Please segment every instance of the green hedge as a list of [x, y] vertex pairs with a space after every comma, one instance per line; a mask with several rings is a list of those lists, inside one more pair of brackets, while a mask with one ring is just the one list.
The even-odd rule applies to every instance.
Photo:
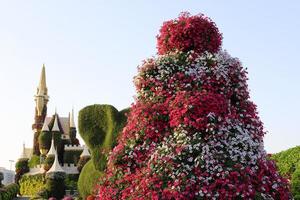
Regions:
[[[110, 105], [92, 105], [86, 107], [79, 112], [79, 131], [81, 136], [90, 150], [92, 155], [92, 159], [95, 165], [96, 169], [100, 170], [104, 170], [106, 166], [106, 159], [108, 151], [116, 144], [116, 139], [119, 132], [121, 131], [125, 124], [127, 119], [125, 115], [126, 111], [119, 112], [116, 108]], [[107, 153], [99, 153], [102, 151]]]
[[129, 111], [129, 109], [125, 109], [119, 112], [117, 109], [110, 105], [92, 105], [86, 107], [79, 112], [79, 131], [82, 137], [86, 144], [89, 148], [91, 153], [91, 160], [87, 162], [84, 166], [81, 172], [78, 183], [78, 189], [81, 197], [85, 198], [92, 193], [96, 183], [99, 178], [103, 173], [106, 167], [108, 153], [116, 144], [116, 139], [118, 135], [122, 130], [126, 123], [127, 119], [126, 115]]
[[28, 164], [29, 167], [32, 168], [40, 164], [40, 157], [36, 155], [32, 155], [32, 156], [29, 161]]
[[40, 134], [38, 139], [39, 143], [39, 148], [42, 149], [47, 149], [49, 150], [51, 145], [52, 135], [50, 132], [41, 132], [41, 134]]
[[46, 180], [43, 174], [39, 174], [35, 175], [25, 175], [21, 178], [19, 182], [20, 188], [20, 193], [21, 195], [30, 196], [34, 196], [40, 191], [45, 188], [46, 184]]
[[47, 171], [51, 168], [54, 162], [55, 158], [53, 155], [49, 155], [49, 157], [48, 155], [44, 161], [44, 170]]
[[17, 184], [23, 174], [27, 173], [28, 171], [29, 173], [28, 159], [26, 158], [21, 158], [23, 159], [19, 159], [16, 164], [15, 166], [16, 170], [15, 181]]
[[91, 194], [93, 194], [93, 191], [98, 180], [103, 174], [104, 173], [97, 170], [96, 170], [92, 161], [93, 160], [89, 160], [83, 168], [79, 177], [78, 184], [78, 189], [80, 196], [84, 199]]
[[298, 147], [291, 148], [287, 150], [272, 155], [271, 158], [272, 159], [276, 161], [276, 164], [281, 175], [291, 179], [291, 185], [292, 193], [294, 197], [295, 200], [300, 200], [300, 146], [296, 146]]
[[46, 188], [48, 195], [48, 197], [54, 197], [57, 199], [61, 199], [64, 197], [65, 193], [65, 180], [66, 174], [62, 172], [51, 172], [46, 175]]
[[12, 183], [14, 184], [10, 184], [3, 188], [0, 188], [0, 200], [11, 200], [16, 197], [19, 192], [19, 188], [18, 184]]

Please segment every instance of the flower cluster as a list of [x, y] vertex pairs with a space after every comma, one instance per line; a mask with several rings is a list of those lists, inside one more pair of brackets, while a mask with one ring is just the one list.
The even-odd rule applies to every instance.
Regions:
[[[225, 51], [213, 51], [207, 46], [203, 47], [206, 51], [199, 51], [193, 47], [193, 49], [180, 49], [144, 61], [139, 68], [139, 73], [134, 79], [137, 91], [137, 99], [128, 117], [128, 123], [118, 139], [118, 144], [109, 155], [106, 174], [100, 181], [97, 187], [98, 199], [167, 199], [265, 199], [291, 199], [287, 180], [279, 176], [273, 162], [267, 159], [267, 155], [263, 147], [263, 125], [258, 116], [255, 105], [249, 99], [249, 93], [247, 83], [247, 73], [238, 59], [232, 57]], [[180, 18], [193, 21], [200, 16], [190, 17], [185, 15]]]
[[199, 53], [206, 51], [214, 53], [219, 50], [222, 42], [222, 36], [219, 31], [214, 22], [213, 22], [207, 17], [203, 15], [190, 16], [190, 13], [183, 13], [176, 19], [165, 22], [164, 23], [160, 30], [160, 33], [157, 37], [157, 46], [159, 54], [164, 54], [176, 50], [187, 52], [187, 51], [194, 50]]

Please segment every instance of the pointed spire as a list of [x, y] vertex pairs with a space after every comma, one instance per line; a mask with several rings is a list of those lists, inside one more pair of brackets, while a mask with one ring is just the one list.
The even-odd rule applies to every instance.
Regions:
[[91, 156], [88, 149], [86, 145], [84, 145], [84, 148], [82, 154], [81, 153], [80, 157], [91, 157]]
[[42, 132], [49, 132], [50, 130], [49, 131], [49, 126], [47, 125], [46, 118], [45, 120], [42, 128]]
[[55, 112], [54, 126], [53, 124], [52, 131], [60, 132], [59, 126], [58, 123], [58, 116]]
[[39, 84], [37, 90], [37, 94], [35, 96], [36, 105], [37, 113], [38, 116], [41, 116], [43, 112], [44, 108], [46, 105], [49, 99], [46, 83], [46, 78], [45, 67], [43, 64], [41, 75]]
[[25, 144], [23, 141], [23, 147], [21, 155], [19, 159], [27, 158], [26, 154], [25, 150], [26, 152], [25, 148], [26, 150], [25, 145]]
[[49, 169], [47, 173], [54, 172], [65, 172], [62, 168], [59, 163], [57, 154], [56, 150], [54, 150], [55, 152], [55, 158], [54, 163], [53, 163], [51, 168]]
[[47, 156], [47, 157], [50, 156], [55, 156], [56, 151], [55, 148], [54, 143], [54, 139], [52, 139], [51, 144], [50, 150], [48, 151]]
[[46, 82], [46, 78], [45, 65], [43, 64], [41, 75], [39, 84], [38, 89], [38, 95], [47, 95], [47, 89]]
[[74, 111], [72, 108], [72, 111], [70, 115], [69, 120], [70, 128], [76, 128], [75, 122], [74, 119]]

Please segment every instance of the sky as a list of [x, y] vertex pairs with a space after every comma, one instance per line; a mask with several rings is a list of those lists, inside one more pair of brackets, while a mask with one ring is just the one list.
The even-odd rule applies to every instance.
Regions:
[[298, 61], [300, 41], [300, 1], [262, 1], [258, 0], [248, 1], [229, 0], [225, 1], [209, 0], [193, 1], [167, 0], [163, 1], [155, 0], [108, 1], [54, 0], [43, 1], [33, 0], [22, 1], [12, 0], [0, 0], [0, 162], [0, 166], [10, 168], [9, 160], [17, 160], [21, 153], [23, 141], [28, 148], [32, 146], [33, 134], [31, 127], [34, 117], [34, 97], [40, 76], [41, 68], [44, 62], [46, 69], [47, 83], [50, 99], [48, 106], [48, 115], [52, 115], [56, 108], [60, 116], [67, 116], [73, 106], [77, 117], [78, 111], [88, 105], [95, 104], [111, 104], [120, 110], [129, 106], [134, 102], [135, 89], [132, 81], [137, 72], [137, 66], [145, 59], [156, 55], [156, 36], [163, 22], [177, 17], [180, 12], [187, 11], [193, 14], [203, 13], [211, 18], [216, 23], [223, 35], [223, 47], [234, 57], [238, 57], [248, 71], [251, 98], [258, 107], [259, 114], [267, 132], [265, 139], [265, 149], [271, 154], [300, 144], [300, 100], [300, 69]]

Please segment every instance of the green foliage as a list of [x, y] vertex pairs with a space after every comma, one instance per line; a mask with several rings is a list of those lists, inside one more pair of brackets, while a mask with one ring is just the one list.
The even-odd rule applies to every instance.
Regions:
[[281, 175], [291, 179], [291, 185], [292, 193], [293, 195], [295, 200], [300, 200], [300, 146], [295, 146], [297, 147], [291, 148], [289, 149], [272, 155], [271, 158], [272, 159], [276, 161], [276, 164]]
[[86, 163], [90, 160], [90, 157], [88, 156], [83, 156], [85, 157], [80, 157], [80, 158], [77, 164], [77, 168], [79, 172], [81, 172], [83, 167], [84, 167]]
[[5, 187], [0, 189], [0, 200], [10, 200], [15, 198], [19, 192], [19, 188], [18, 184], [13, 183], [13, 184], [8, 185]]
[[67, 190], [71, 190], [72, 191], [77, 190], [77, 184], [79, 176], [78, 174], [67, 174], [65, 180], [65, 185]]
[[51, 145], [52, 135], [50, 132], [41, 132], [41, 134], [40, 134], [38, 139], [39, 143], [39, 148], [41, 149], [45, 149], [49, 150]]
[[296, 166], [300, 163], [300, 146], [296, 146], [298, 147], [291, 148], [287, 150], [280, 152], [276, 154], [273, 154], [271, 158], [276, 161], [276, 163], [280, 173], [285, 176], [289, 176], [296, 170]]
[[47, 171], [49, 170], [54, 162], [55, 157], [52, 155], [48, 155], [50, 156], [47, 156], [44, 162], [44, 170]]
[[22, 175], [28, 172], [29, 172], [28, 159], [26, 158], [21, 158], [23, 159], [19, 159], [16, 164], [15, 166], [16, 170], [15, 180], [16, 184], [20, 179]]
[[298, 166], [297, 166], [295, 171], [294, 172], [291, 177], [291, 187], [292, 193], [294, 197], [295, 200], [300, 200], [300, 164], [298, 161]]
[[78, 160], [79, 161], [81, 153], [82, 153], [82, 150], [68, 150], [64, 152], [64, 163], [66, 163], [73, 164], [71, 163], [77, 164]]
[[43, 189], [45, 189], [46, 183], [46, 182], [45, 178], [43, 174], [38, 174], [36, 175], [25, 175], [21, 178], [19, 182], [20, 188], [20, 194], [22, 195], [29, 196], [33, 196]]
[[65, 173], [59, 172], [53, 172], [46, 175], [46, 189], [48, 192], [49, 197], [54, 197], [57, 199], [61, 199], [64, 197], [65, 193]]
[[80, 194], [80, 196], [84, 199], [86, 199], [86, 197], [93, 193], [93, 192], [95, 185], [100, 177], [103, 175], [103, 172], [96, 170], [92, 161], [93, 160], [89, 160], [83, 168], [79, 177], [78, 184], [78, 190]]
[[87, 145], [91, 151], [93, 161], [95, 165], [98, 170], [104, 170], [106, 161], [107, 154], [112, 147], [116, 144], [116, 139], [118, 134], [123, 128], [126, 121], [125, 111], [118, 112], [117, 109], [110, 105], [92, 105], [87, 107], [86, 107], [79, 112], [79, 131], [82, 137]]
[[91, 153], [91, 160], [86, 163], [82, 169], [79, 179], [78, 184], [78, 188], [80, 195], [85, 199], [89, 195], [93, 193], [93, 190], [97, 181], [102, 174], [106, 167], [108, 154], [111, 149], [116, 145], [116, 139], [118, 135], [122, 130], [126, 123], [127, 119], [126, 115], [129, 111], [129, 109], [125, 109], [119, 112], [117, 109], [110, 105], [92, 105], [86, 107], [79, 112], [79, 131], [82, 137], [86, 144], [89, 148]]
[[40, 157], [36, 155], [32, 155], [32, 157], [30, 159], [28, 164], [29, 168], [32, 168], [40, 164]]

